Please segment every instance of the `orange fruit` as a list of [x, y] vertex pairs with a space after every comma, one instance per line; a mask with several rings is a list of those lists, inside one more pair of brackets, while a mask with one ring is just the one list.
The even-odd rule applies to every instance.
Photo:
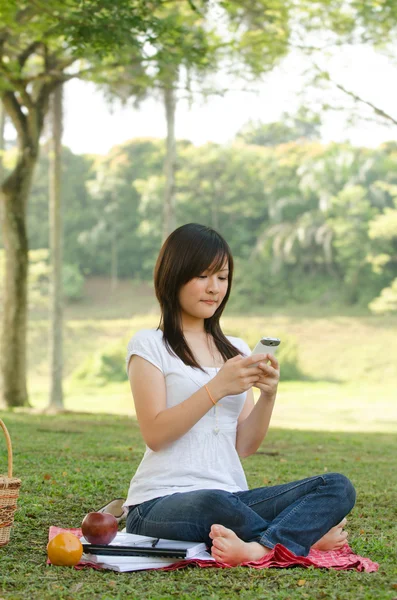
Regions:
[[78, 537], [71, 533], [67, 532], [60, 532], [47, 543], [47, 549], [48, 557], [52, 564], [59, 566], [73, 566], [79, 563], [83, 552], [83, 547]]

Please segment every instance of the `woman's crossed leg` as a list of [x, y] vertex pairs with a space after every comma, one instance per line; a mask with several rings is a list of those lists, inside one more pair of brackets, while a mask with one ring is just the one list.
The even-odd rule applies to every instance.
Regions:
[[236, 564], [259, 559], [278, 543], [282, 544], [297, 555], [306, 556], [312, 547], [327, 534], [341, 543], [336, 530], [342, 530], [343, 517], [354, 507], [355, 492], [351, 482], [343, 475], [331, 473], [281, 485], [231, 493], [221, 490], [207, 489], [183, 493], [177, 493], [147, 501], [130, 509], [127, 519], [127, 532], [173, 539], [203, 541], [212, 546], [212, 553], [215, 558], [229, 564]]

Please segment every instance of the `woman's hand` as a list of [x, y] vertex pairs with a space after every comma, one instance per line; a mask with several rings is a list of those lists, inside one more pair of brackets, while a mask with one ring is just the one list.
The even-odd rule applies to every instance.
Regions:
[[220, 370], [210, 383], [210, 387], [218, 399], [230, 395], [236, 395], [244, 392], [251, 388], [263, 375], [263, 370], [257, 366], [252, 366], [260, 361], [264, 361], [268, 355], [264, 354], [259, 354], [244, 358], [240, 354], [226, 361]]
[[[266, 354], [266, 361], [261, 361], [258, 366], [261, 373], [258, 380], [253, 385], [261, 390], [261, 395], [271, 398], [275, 397], [277, 390], [280, 374], [279, 364], [276, 358], [270, 354]], [[270, 365], [266, 363], [270, 361]]]

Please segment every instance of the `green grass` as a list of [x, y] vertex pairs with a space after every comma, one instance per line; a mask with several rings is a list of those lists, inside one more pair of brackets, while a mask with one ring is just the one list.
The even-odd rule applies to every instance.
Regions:
[[[87, 280], [84, 302], [66, 307], [64, 342], [64, 378], [65, 408], [72, 413], [53, 416], [41, 414], [48, 403], [49, 377], [48, 352], [48, 323], [45, 312], [33, 311], [30, 315], [28, 340], [29, 390], [32, 409], [1, 413], [9, 428], [14, 446], [14, 472], [23, 482], [11, 543], [0, 550], [0, 599], [43, 599], [76, 600], [88, 598], [115, 599], [231, 599], [310, 600], [397, 600], [396, 542], [397, 400], [397, 317], [374, 317], [361, 310], [325, 311], [321, 307], [269, 308], [250, 308], [246, 315], [235, 314], [228, 308], [221, 322], [224, 332], [242, 337], [253, 347], [260, 335], [293, 336], [298, 342], [300, 366], [306, 377], [303, 381], [281, 382], [269, 434], [259, 451], [243, 462], [250, 487], [275, 484], [324, 472], [341, 471], [352, 479], [358, 491], [357, 505], [349, 519], [350, 543], [355, 551], [380, 563], [380, 570], [374, 574], [296, 569], [259, 571], [245, 568], [207, 571], [195, 568], [170, 573], [152, 572], [121, 574], [45, 566], [48, 526], [77, 527], [86, 512], [102, 506], [109, 498], [126, 495], [129, 481], [141, 458], [144, 448], [134, 416], [134, 408], [128, 382], [99, 384], [77, 380], [72, 374], [86, 359], [115, 342], [122, 344], [138, 329], [157, 326], [159, 317], [152, 286], [123, 281], [113, 294], [107, 281]], [[0, 471], [5, 471], [5, 458], [1, 453]]]
[[74, 527], [79, 526], [85, 513], [101, 506], [109, 499], [126, 494], [130, 477], [139, 463], [144, 448], [135, 419], [108, 415], [66, 414], [52, 416], [18, 412], [2, 412], [0, 416], [6, 421], [14, 445], [14, 474], [23, 480], [10, 544], [0, 549], [1, 574], [0, 583], [0, 597], [6, 599], [53, 600], [108, 599], [228, 599], [232, 598], [282, 600], [314, 599], [357, 600], [391, 600], [397, 596], [396, 587], [397, 582], [396, 559], [397, 543], [396, 516], [397, 498], [395, 481], [397, 448], [396, 436], [384, 433], [367, 433], [315, 432], [272, 429], [259, 451], [243, 461], [250, 487], [278, 483], [328, 471], [341, 471], [351, 478], [358, 492], [358, 502], [349, 519], [350, 545], [358, 553], [380, 563], [379, 571], [372, 574], [309, 569], [257, 570], [242, 567], [224, 570], [189, 568], [175, 572], [140, 572], [123, 574], [105, 571], [83, 570], [46, 565], [46, 545], [49, 526]]

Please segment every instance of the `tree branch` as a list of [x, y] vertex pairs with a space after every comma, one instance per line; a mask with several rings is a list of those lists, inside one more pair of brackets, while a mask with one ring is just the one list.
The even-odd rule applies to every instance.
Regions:
[[42, 85], [39, 91], [37, 99], [35, 103], [35, 118], [33, 119], [29, 118], [29, 122], [31, 133], [34, 139], [39, 139], [44, 124], [44, 120], [47, 113], [50, 95], [61, 82], [60, 80], [48, 82]]
[[20, 24], [23, 24], [33, 16], [34, 12], [32, 8], [32, 6], [27, 6], [27, 7], [19, 11], [19, 12], [16, 16], [16, 22]]
[[[81, 70], [75, 73], [67, 74], [59, 72], [59, 82], [66, 82], [75, 78], [83, 78], [88, 75], [92, 75], [97, 72], [101, 73], [99, 72], [105, 71], [110, 68], [117, 68], [124, 65], [117, 63], [110, 64], [105, 67], [99, 66], [101, 67], [90, 67]], [[55, 70], [52, 74], [56, 74]]]
[[202, 15], [201, 11], [199, 10], [193, 1], [194, 0], [187, 0], [189, 5], [193, 11], [201, 15]]
[[27, 119], [26, 115], [22, 111], [20, 105], [16, 98], [15, 94], [11, 91], [7, 91], [2, 94], [2, 99], [4, 107], [7, 113], [11, 119], [14, 126], [18, 134], [22, 140], [26, 140], [27, 132]]
[[24, 66], [29, 57], [33, 54], [36, 49], [40, 46], [41, 42], [37, 41], [34, 41], [23, 51], [21, 53], [18, 57], [18, 61], [22, 69]]
[[347, 95], [354, 99], [354, 101], [365, 105], [369, 107], [378, 115], [387, 120], [392, 122], [395, 125], [397, 125], [397, 119], [392, 116], [388, 113], [371, 102], [362, 98], [341, 84], [332, 79], [329, 72], [322, 71], [317, 64], [314, 64], [316, 70], [338, 89]]
[[12, 85], [12, 89], [16, 91], [19, 94], [25, 105], [29, 109], [33, 109], [33, 102], [32, 98], [27, 90], [27, 82], [20, 78], [15, 77], [3, 61], [0, 65], [0, 73], [2, 73], [5, 79]]
[[353, 92], [347, 89], [340, 84], [335, 82], [331, 79], [329, 80], [340, 90], [351, 97], [357, 102], [364, 104], [372, 108], [375, 113], [385, 119], [390, 121], [397, 126], [397, 119], [396, 119], [382, 109], [378, 107], [371, 102], [362, 98]]

